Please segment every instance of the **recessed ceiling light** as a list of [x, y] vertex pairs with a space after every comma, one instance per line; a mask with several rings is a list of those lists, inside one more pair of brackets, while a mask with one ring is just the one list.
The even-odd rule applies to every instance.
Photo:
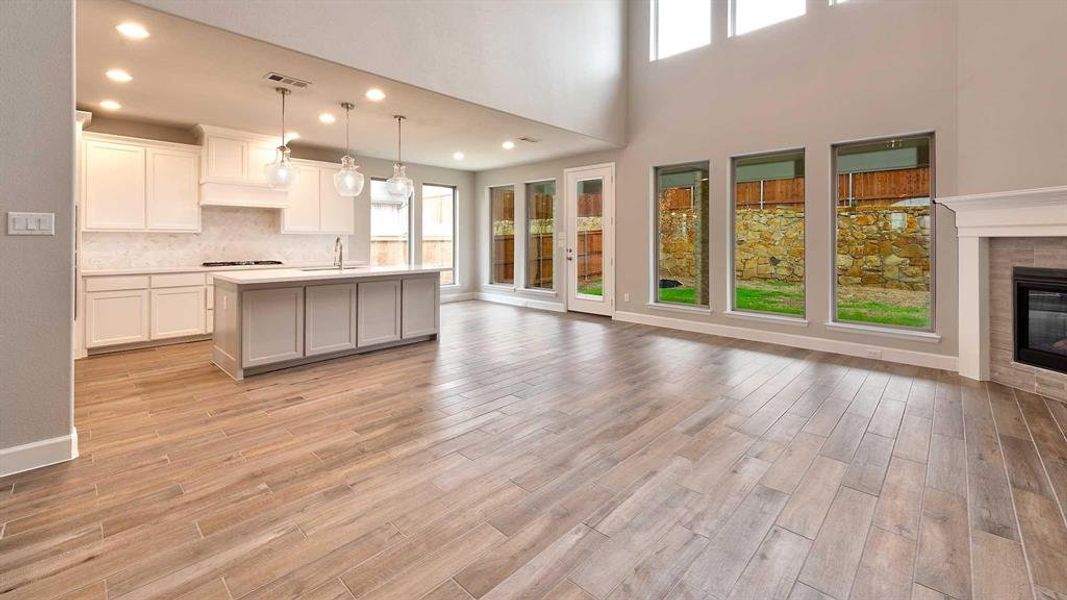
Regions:
[[381, 89], [377, 88], [372, 88], [367, 91], [365, 95], [369, 100], [373, 101], [378, 102], [385, 99], [386, 95]]
[[463, 152], [458, 152], [458, 151], [453, 154], [453, 158], [456, 160], [462, 160], [466, 157], [465, 156]]
[[134, 22], [123, 22], [116, 26], [116, 30], [125, 37], [131, 39], [144, 39], [150, 36], [150, 33], [141, 24]]
[[502, 147], [507, 150], [512, 150], [515, 146], [514, 142], [510, 140], [509, 140], [502, 142]]
[[292, 131], [288, 131], [290, 132], [286, 132], [286, 142], [294, 140], [301, 138], [298, 132]]
[[132, 80], [132, 76], [126, 71], [121, 69], [111, 69], [106, 72], [106, 76], [111, 80], [116, 82], [120, 82], [124, 83]]
[[100, 102], [100, 107], [106, 110], [112, 111], [116, 111], [122, 108], [122, 106], [118, 101], [107, 99]]
[[321, 123], [326, 124], [331, 124], [335, 122], [337, 118], [333, 114], [324, 112], [319, 115], [319, 119]]

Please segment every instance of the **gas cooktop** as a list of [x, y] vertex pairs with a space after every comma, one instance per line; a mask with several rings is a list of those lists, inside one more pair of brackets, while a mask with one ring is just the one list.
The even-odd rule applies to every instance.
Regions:
[[282, 265], [282, 261], [272, 260], [254, 260], [250, 261], [225, 261], [203, 262], [201, 266], [208, 267], [242, 266], [275, 265]]

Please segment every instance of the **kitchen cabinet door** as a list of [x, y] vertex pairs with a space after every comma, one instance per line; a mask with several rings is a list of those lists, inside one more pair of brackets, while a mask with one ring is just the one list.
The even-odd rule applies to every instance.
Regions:
[[244, 140], [217, 135], [211, 135], [206, 137], [204, 144], [204, 179], [211, 181], [231, 182], [240, 183], [246, 181], [249, 160], [248, 155], [248, 143]]
[[362, 347], [401, 340], [400, 320], [401, 302], [401, 284], [399, 280], [388, 280], [358, 283], [358, 321], [357, 325], [358, 345]]
[[258, 142], [248, 142], [248, 148], [247, 183], [267, 185], [267, 180], [265, 170], [266, 165], [274, 162], [276, 154], [276, 143]]
[[192, 287], [177, 287], [151, 290], [151, 340], [205, 334], [205, 286], [194, 286]]
[[146, 223], [146, 186], [145, 171], [146, 151], [144, 147], [131, 144], [94, 140], [87, 140], [84, 145], [84, 154], [82, 164], [83, 174], [83, 230], [122, 231], [144, 230]]
[[357, 284], [307, 286], [305, 295], [306, 309], [306, 332], [305, 355], [310, 356], [353, 349], [357, 348]]
[[200, 213], [198, 191], [198, 155], [188, 152], [149, 148], [147, 155], [147, 194], [146, 198], [147, 228], [155, 231], [196, 232], [200, 230]]
[[287, 193], [288, 206], [282, 210], [282, 233], [318, 233], [320, 224], [320, 169], [299, 164], [300, 176], [298, 182], [289, 189]]
[[348, 235], [354, 234], [355, 220], [355, 210], [356, 198], [350, 197], [344, 197], [338, 194], [334, 185], [333, 177], [340, 169], [322, 168], [320, 172], [319, 184], [320, 188], [320, 232]]
[[438, 277], [421, 277], [402, 280], [402, 319], [403, 339], [436, 334], [438, 330]]
[[148, 289], [126, 290], [91, 292], [86, 293], [85, 317], [86, 321], [86, 346], [90, 348], [147, 341], [149, 337], [149, 308]]
[[304, 328], [305, 320], [303, 287], [244, 291], [242, 295], [242, 367], [246, 368], [300, 358], [304, 356]]

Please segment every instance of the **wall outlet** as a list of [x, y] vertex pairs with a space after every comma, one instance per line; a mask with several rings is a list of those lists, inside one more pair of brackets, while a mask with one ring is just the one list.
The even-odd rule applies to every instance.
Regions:
[[628, 302], [630, 301], [630, 297], [629, 293], [625, 293], [624, 292], [623, 297], [624, 302]]
[[50, 213], [8, 212], [8, 235], [40, 235], [53, 236], [55, 215]]
[[883, 353], [881, 349], [868, 348], [865, 353], [866, 357], [874, 359], [882, 359]]

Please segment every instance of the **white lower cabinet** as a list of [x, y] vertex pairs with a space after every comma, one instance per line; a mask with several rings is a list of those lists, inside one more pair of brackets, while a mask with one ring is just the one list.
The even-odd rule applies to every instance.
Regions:
[[87, 293], [85, 313], [86, 325], [86, 347], [98, 347], [147, 341], [149, 337], [149, 294], [147, 289], [100, 291]]
[[311, 356], [353, 349], [357, 348], [357, 284], [339, 284], [337, 285], [319, 285], [306, 287], [305, 300], [306, 305], [305, 338], [305, 356]]
[[438, 294], [438, 278], [422, 278], [402, 280], [402, 334], [404, 339], [436, 334], [438, 330], [437, 314]]
[[160, 339], [205, 334], [205, 286], [198, 286], [151, 289], [151, 339]]
[[401, 340], [401, 280], [386, 280], [358, 283], [358, 321], [357, 326], [358, 346], [362, 347]]
[[299, 287], [252, 290], [242, 292], [242, 367], [246, 368], [300, 358], [304, 357], [304, 287]]

